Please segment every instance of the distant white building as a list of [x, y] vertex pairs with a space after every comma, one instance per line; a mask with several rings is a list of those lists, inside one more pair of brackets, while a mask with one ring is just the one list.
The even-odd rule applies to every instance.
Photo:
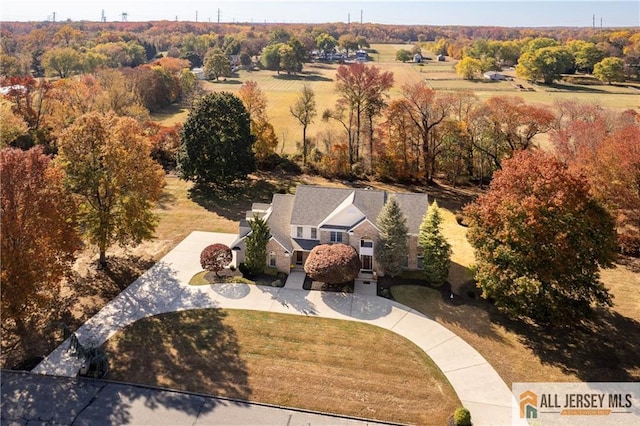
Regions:
[[206, 77], [203, 68], [193, 68], [192, 72], [198, 79], [199, 80], [206, 80]]
[[423, 58], [421, 54], [420, 53], [416, 53], [413, 57], [414, 64], [415, 63], [421, 63], [423, 60]]
[[488, 80], [498, 81], [502, 81], [506, 80], [506, 76], [502, 74], [495, 71], [490, 71], [483, 74], [484, 78]]

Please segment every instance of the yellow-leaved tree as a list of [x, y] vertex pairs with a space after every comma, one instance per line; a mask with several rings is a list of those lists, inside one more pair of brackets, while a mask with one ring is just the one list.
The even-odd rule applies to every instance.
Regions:
[[157, 220], [152, 210], [164, 184], [164, 174], [161, 166], [151, 158], [151, 144], [136, 121], [128, 117], [119, 117], [113, 114], [89, 113], [78, 118], [59, 138], [59, 155], [56, 160], [66, 172], [66, 186], [78, 196], [80, 205], [79, 221], [88, 242], [97, 246], [99, 250], [101, 267], [106, 267], [106, 249], [115, 243], [123, 244], [136, 244], [153, 236]]

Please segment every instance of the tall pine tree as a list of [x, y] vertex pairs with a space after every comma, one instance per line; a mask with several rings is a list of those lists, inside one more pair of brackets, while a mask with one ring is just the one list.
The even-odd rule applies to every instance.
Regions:
[[251, 274], [256, 275], [263, 273], [266, 263], [267, 252], [266, 247], [271, 235], [270, 229], [266, 221], [254, 214], [254, 217], [248, 222], [252, 232], [245, 238], [246, 251], [245, 264]]
[[402, 267], [408, 254], [408, 229], [406, 224], [406, 220], [395, 198], [392, 195], [385, 204], [380, 213], [377, 219], [377, 225], [380, 231], [379, 238], [375, 247], [375, 257], [384, 273], [392, 277], [398, 276], [402, 271]]
[[423, 265], [426, 279], [429, 284], [436, 287], [443, 285], [447, 281], [449, 271], [451, 252], [451, 246], [442, 234], [440, 227], [442, 218], [436, 201], [429, 207], [420, 226], [418, 243], [423, 252]]

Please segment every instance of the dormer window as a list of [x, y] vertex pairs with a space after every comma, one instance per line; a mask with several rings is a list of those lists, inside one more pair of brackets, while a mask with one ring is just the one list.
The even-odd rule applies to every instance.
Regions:
[[311, 229], [311, 239], [317, 239], [317, 228], [313, 227]]

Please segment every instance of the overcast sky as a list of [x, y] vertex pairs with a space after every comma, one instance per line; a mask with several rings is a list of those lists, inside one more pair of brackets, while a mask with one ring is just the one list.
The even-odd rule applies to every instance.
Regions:
[[128, 21], [168, 20], [217, 22], [219, 17], [220, 22], [291, 23], [357, 22], [391, 24], [497, 26], [514, 27], [546, 27], [550, 26], [591, 27], [595, 18], [596, 26], [615, 27], [640, 27], [640, 1], [584, 1], [574, 0], [554, 1], [550, 0], [522, 1], [505, 0], [491, 1], [468, 0], [404, 1], [306, 1], [238, 0], [234, 1], [196, 0], [106, 0], [102, 2], [94, 0], [75, 1], [59, 0], [6, 0], [0, 7], [0, 20], [5, 21], [38, 21], [53, 20], [54, 11], [56, 21], [73, 20], [100, 21], [103, 9], [107, 21], [121, 21], [126, 11]]

